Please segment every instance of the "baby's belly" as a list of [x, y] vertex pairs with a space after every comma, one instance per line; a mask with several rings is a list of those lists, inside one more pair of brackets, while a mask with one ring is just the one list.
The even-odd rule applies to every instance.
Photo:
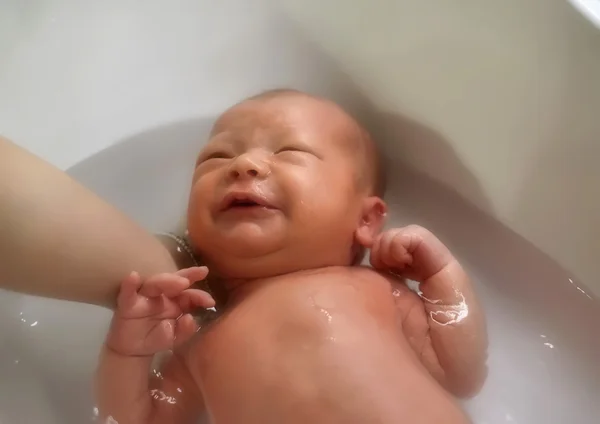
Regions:
[[[269, 284], [238, 305], [202, 337], [190, 364], [202, 388], [206, 404], [214, 424], [290, 423], [387, 423], [412, 422], [422, 414], [412, 415], [430, 408], [456, 408], [448, 397], [426, 373], [402, 336], [389, 284], [371, 270], [352, 270], [340, 269], [298, 276], [285, 276]], [[452, 423], [445, 412], [443, 422]]]

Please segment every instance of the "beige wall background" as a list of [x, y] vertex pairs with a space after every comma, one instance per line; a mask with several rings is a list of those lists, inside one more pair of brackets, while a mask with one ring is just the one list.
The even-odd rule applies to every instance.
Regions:
[[312, 38], [327, 50], [384, 114], [414, 118], [428, 129], [418, 135], [386, 128], [383, 139], [389, 150], [399, 152], [398, 159], [453, 188], [475, 205], [489, 212], [552, 256], [586, 285], [600, 293], [600, 87], [600, 31], [582, 17], [568, 2], [559, 0], [429, 0], [425, 1], [391, 0], [286, 0], [286, 5], [290, 13]]

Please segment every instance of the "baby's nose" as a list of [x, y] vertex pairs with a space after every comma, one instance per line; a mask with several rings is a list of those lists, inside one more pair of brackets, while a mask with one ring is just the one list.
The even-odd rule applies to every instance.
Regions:
[[265, 161], [260, 158], [256, 157], [256, 155], [245, 154], [238, 157], [232, 164], [229, 171], [230, 176], [234, 179], [255, 178], [264, 178], [268, 173], [268, 166]]

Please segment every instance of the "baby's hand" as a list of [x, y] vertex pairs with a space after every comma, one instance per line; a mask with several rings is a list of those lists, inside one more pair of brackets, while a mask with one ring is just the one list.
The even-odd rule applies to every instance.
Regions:
[[425, 228], [416, 225], [412, 225], [403, 228], [393, 229], [381, 233], [375, 240], [371, 248], [370, 261], [372, 266], [376, 269], [384, 271], [389, 271], [402, 277], [421, 282], [425, 282], [447, 267], [455, 259], [449, 250], [441, 241]]
[[210, 294], [201, 290], [189, 288], [192, 284], [205, 278], [208, 273], [207, 267], [193, 267], [170, 274], [160, 274], [143, 281], [139, 275], [134, 272], [122, 282], [116, 309], [106, 343], [109, 348], [123, 355], [134, 356], [150, 356], [165, 350], [172, 349], [174, 345], [186, 341], [197, 331], [197, 325], [190, 313], [197, 307], [207, 308], [214, 306], [215, 302]]

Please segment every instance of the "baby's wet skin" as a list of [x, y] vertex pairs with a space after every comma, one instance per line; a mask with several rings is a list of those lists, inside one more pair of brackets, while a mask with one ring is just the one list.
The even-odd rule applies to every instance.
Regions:
[[[166, 321], [160, 312], [146, 317], [144, 327], [159, 322], [170, 345], [185, 339], [173, 337], [173, 331], [196, 336], [178, 344], [174, 356], [161, 367], [161, 378], [146, 381], [150, 357], [127, 356], [105, 347], [98, 380], [103, 383], [104, 409], [132, 419], [120, 424], [190, 423], [205, 409], [213, 424], [264, 423], [433, 423], [462, 424], [468, 421], [451, 394], [462, 397], [475, 395], [485, 380], [485, 355], [487, 340], [483, 315], [466, 273], [442, 242], [422, 227], [412, 226], [382, 231], [386, 211], [375, 144], [366, 131], [338, 106], [326, 100], [299, 93], [276, 92], [249, 99], [229, 109], [216, 122], [209, 141], [198, 157], [188, 207], [188, 231], [190, 246], [227, 295], [223, 314], [196, 334], [188, 331], [194, 327], [187, 302], [179, 302], [179, 297], [206, 298], [207, 294], [179, 292], [170, 303], [180, 308], [187, 320]], [[150, 394], [158, 391], [175, 400], [174, 407], [154, 398], [140, 402], [150, 383]], [[421, 297], [411, 291], [393, 274], [423, 282]], [[355, 267], [368, 248], [373, 268]], [[124, 348], [143, 333], [130, 326], [130, 337], [122, 339]], [[136, 379], [124, 375], [136, 365]]]
[[[467, 419], [452, 397], [440, 387], [421, 362], [412, 346], [423, 345], [424, 334], [404, 334], [402, 318], [410, 311], [398, 310], [390, 278], [368, 268], [331, 267], [285, 275], [246, 284], [226, 313], [201, 333], [187, 353], [185, 363], [202, 392], [207, 410], [214, 423], [380, 423], [418, 422], [427, 423], [467, 423]], [[415, 305], [408, 301], [402, 307], [411, 309]], [[421, 302], [415, 295], [414, 302]]]

